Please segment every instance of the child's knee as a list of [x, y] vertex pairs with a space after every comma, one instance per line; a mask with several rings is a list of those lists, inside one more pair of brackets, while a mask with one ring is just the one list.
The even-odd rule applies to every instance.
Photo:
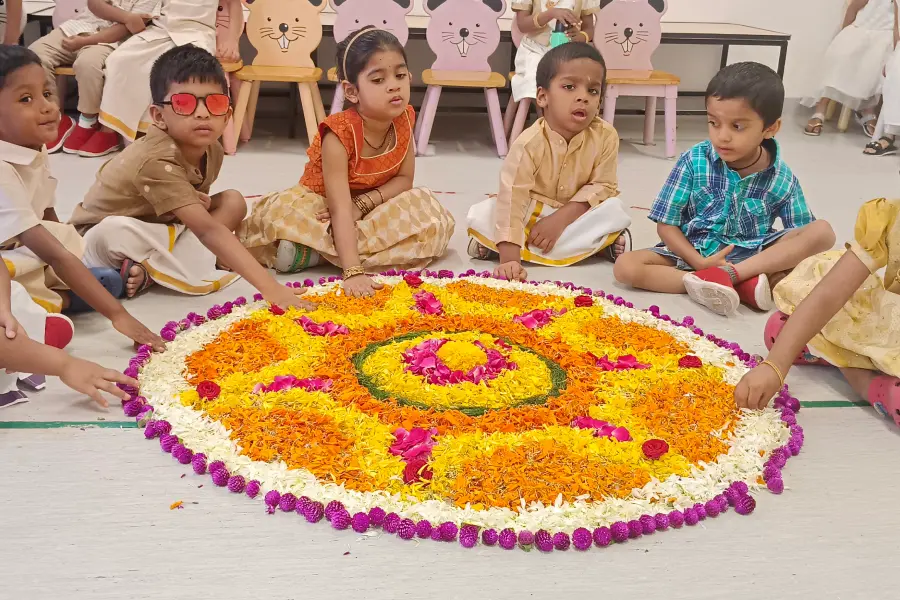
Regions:
[[614, 277], [618, 282], [628, 285], [633, 285], [638, 276], [638, 274], [643, 265], [639, 256], [634, 252], [627, 252], [619, 256], [614, 265]]
[[818, 253], [831, 249], [834, 245], [836, 241], [836, 235], [831, 225], [826, 220], [817, 220], [807, 226], [812, 243]]
[[219, 206], [227, 210], [230, 214], [239, 215], [243, 219], [247, 213], [247, 202], [241, 193], [236, 190], [230, 189], [216, 194], [219, 200]]

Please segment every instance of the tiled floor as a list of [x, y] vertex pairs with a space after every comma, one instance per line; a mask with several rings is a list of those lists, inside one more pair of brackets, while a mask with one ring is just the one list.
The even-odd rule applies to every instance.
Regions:
[[[807, 432], [807, 446], [786, 472], [789, 489], [782, 497], [763, 496], [752, 519], [729, 516], [677, 534], [657, 535], [604, 552], [556, 554], [552, 556], [401, 543], [394, 538], [362, 538], [267, 515], [253, 502], [210, 488], [166, 457], [133, 430], [89, 429], [0, 429], [0, 599], [201, 598], [522, 598], [575, 593], [688, 599], [759, 598], [871, 599], [893, 597], [892, 554], [900, 521], [894, 501], [898, 493], [897, 433], [867, 408], [805, 408], [799, 418]], [[850, 237], [857, 208], [867, 199], [897, 194], [899, 159], [863, 157], [865, 138], [856, 130], [842, 136], [829, 128], [821, 139], [806, 138], [799, 130], [803, 115], [791, 113], [779, 139], [816, 215], [832, 222], [840, 240]], [[417, 183], [433, 188], [458, 219], [449, 254], [434, 266], [459, 271], [473, 266], [464, 252], [466, 207], [495, 190], [500, 161], [492, 154], [481, 117], [439, 117], [435, 135], [438, 156], [417, 161]], [[532, 269], [533, 278], [562, 279], [623, 294], [640, 306], [658, 304], [671, 315], [693, 314], [701, 327], [761, 353], [764, 316], [744, 310], [734, 319], [717, 318], [680, 297], [659, 297], [618, 288], [608, 264], [598, 261], [560, 271], [547, 268]], [[305, 144], [266, 134], [279, 125], [262, 123], [256, 139], [227, 160], [218, 188], [235, 187], [249, 196], [294, 185], [305, 161]], [[627, 117], [616, 122], [623, 137], [619, 174], [625, 204], [633, 209], [635, 246], [655, 244], [654, 227], [646, 221], [646, 210], [673, 163], [661, 158], [662, 144], [649, 148], [627, 142], [641, 138], [641, 121]], [[0, 412], [0, 421], [121, 421], [121, 414], [100, 412], [53, 381], [33, 401]], [[186, 298], [157, 290], [127, 304], [134, 314], [157, 330], [167, 319], [251, 291], [241, 282], [224, 293], [205, 298]], [[78, 318], [73, 353], [121, 368], [127, 361], [130, 345], [95, 315]], [[56, 155], [52, 163], [59, 185], [59, 213], [64, 218], [84, 193], [102, 161]], [[809, 367], [793, 371], [788, 380], [801, 401], [817, 402], [853, 399], [848, 388], [831, 369]], [[679, 148], [685, 149], [705, 136], [705, 119], [685, 116], [679, 120]], [[175, 500], [185, 501], [186, 510], [168, 511]]]

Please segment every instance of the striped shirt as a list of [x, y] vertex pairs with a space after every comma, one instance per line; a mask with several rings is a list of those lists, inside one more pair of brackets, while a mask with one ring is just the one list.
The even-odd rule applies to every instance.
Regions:
[[[117, 24], [117, 22], [101, 19], [88, 10], [77, 18], [66, 21], [59, 27], [66, 36], [90, 35]], [[159, 5], [162, 0], [106, 0], [109, 4], [128, 12], [140, 14], [148, 14], [155, 17], [159, 15]]]
[[710, 256], [726, 245], [753, 249], [761, 246], [766, 236], [772, 233], [775, 220], [780, 218], [785, 229], [802, 227], [815, 220], [807, 205], [799, 182], [782, 158], [779, 144], [773, 139], [762, 142], [764, 146], [775, 159], [767, 169], [743, 178], [720, 158], [709, 140], [702, 142], [681, 156], [656, 199], [649, 216], [652, 221], [678, 227], [702, 256]]

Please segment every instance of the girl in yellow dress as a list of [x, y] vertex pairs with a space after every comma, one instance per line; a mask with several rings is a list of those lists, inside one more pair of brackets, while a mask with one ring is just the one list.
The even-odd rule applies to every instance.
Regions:
[[[793, 364], [823, 361], [839, 368], [856, 392], [900, 427], [900, 200], [875, 199], [865, 204], [860, 210], [855, 229], [855, 241], [847, 244], [847, 251], [831, 251], [811, 257], [803, 262], [774, 288], [775, 303], [781, 312], [774, 314], [766, 328], [766, 343], [770, 350], [767, 360], [748, 373], [737, 386], [735, 394], [739, 407], [763, 408], [781, 388], [785, 375]], [[884, 279], [877, 274], [885, 268]]]

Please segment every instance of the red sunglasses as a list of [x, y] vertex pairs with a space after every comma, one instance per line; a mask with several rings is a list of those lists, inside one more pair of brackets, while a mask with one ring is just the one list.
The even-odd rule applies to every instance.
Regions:
[[217, 93], [208, 95], [201, 98], [191, 93], [176, 93], [172, 95], [170, 100], [159, 103], [161, 105], [170, 105], [175, 113], [180, 116], [192, 116], [195, 112], [199, 104], [200, 99], [204, 101], [206, 108], [210, 115], [215, 116], [224, 116], [229, 110], [231, 103], [230, 97], [226, 94]]

